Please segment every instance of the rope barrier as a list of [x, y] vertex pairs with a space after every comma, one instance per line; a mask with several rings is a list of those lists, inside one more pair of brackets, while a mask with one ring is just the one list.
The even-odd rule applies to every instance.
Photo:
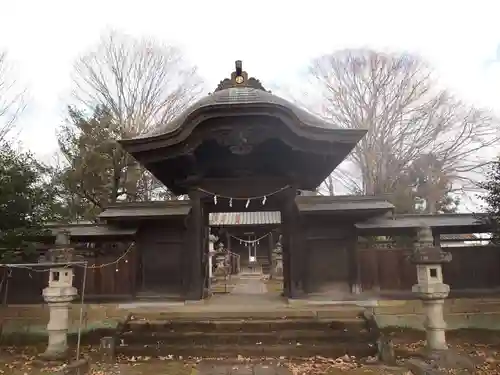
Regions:
[[[98, 269], [106, 267], [112, 265], [116, 264], [119, 262], [129, 254], [133, 248], [135, 244], [135, 242], [132, 242], [125, 252], [119, 257], [115, 260], [111, 262], [102, 264], [97, 266], [96, 265], [86, 266], [79, 266], [81, 267], [85, 267], [89, 269]], [[126, 258], [125, 263], [128, 263], [128, 261]]]
[[[135, 242], [132, 242], [125, 252], [123, 254], [113, 261], [99, 265], [92, 265], [90, 266], [78, 263], [74, 264], [65, 264], [63, 268], [68, 268], [72, 266], [89, 269], [100, 269], [111, 265], [115, 265], [128, 255], [132, 250], [134, 248]], [[57, 267], [55, 265], [50, 268], [44, 269], [38, 269], [20, 264], [19, 265], [13, 264], [0, 264], [0, 267], [26, 269], [32, 272], [38, 273], [49, 272], [51, 268]], [[125, 263], [128, 263], [128, 260], [126, 258]]]
[[262, 199], [262, 205], [265, 205], [267, 198], [279, 193], [285, 190], [291, 186], [287, 185], [273, 192], [266, 194], [257, 196], [247, 197], [232, 197], [226, 196], [211, 192], [202, 188], [198, 188], [198, 191], [205, 193], [214, 197], [214, 204], [218, 204], [218, 198], [221, 198], [229, 200], [229, 206], [232, 207], [233, 200], [240, 201], [246, 201], [245, 208], [247, 208], [252, 200]]
[[253, 240], [247, 240], [231, 235], [229, 236], [235, 239], [240, 241], [240, 243], [253, 244], [257, 243], [261, 240], [269, 236], [273, 232], [268, 232], [268, 233], [264, 235], [257, 239]]

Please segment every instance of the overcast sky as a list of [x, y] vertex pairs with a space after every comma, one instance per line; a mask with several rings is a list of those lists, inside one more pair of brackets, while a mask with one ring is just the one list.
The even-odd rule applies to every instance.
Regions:
[[98, 42], [100, 34], [110, 28], [137, 36], [152, 36], [181, 46], [191, 62], [197, 65], [210, 89], [232, 71], [235, 59], [243, 59], [245, 70], [265, 83], [294, 83], [311, 58], [346, 47], [368, 47], [398, 49], [419, 53], [434, 65], [443, 81], [465, 99], [500, 111], [500, 62], [499, 50], [500, 40], [500, 1], [473, 0], [423, 0], [415, 1], [365, 0], [254, 1], [191, 0], [173, 1], [85, 0], [1, 0], [0, 17], [0, 48], [7, 49], [23, 82], [29, 86], [32, 101], [20, 121], [23, 131], [21, 138], [25, 146], [44, 158], [56, 150], [55, 129], [63, 120], [70, 82], [72, 60]]

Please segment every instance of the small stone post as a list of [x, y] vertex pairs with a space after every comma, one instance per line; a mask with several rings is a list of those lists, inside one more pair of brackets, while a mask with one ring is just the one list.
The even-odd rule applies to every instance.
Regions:
[[108, 337], [102, 337], [100, 341], [100, 343], [101, 359], [103, 363], [112, 364], [116, 363], [115, 362], [116, 352], [115, 339], [112, 337], [106, 336]]
[[410, 259], [412, 263], [416, 265], [417, 269], [417, 283], [412, 287], [412, 291], [416, 294], [423, 304], [425, 319], [424, 325], [426, 332], [427, 350], [430, 352], [442, 351], [448, 349], [445, 337], [446, 325], [443, 310], [444, 301], [448, 296], [450, 289], [449, 285], [443, 283], [442, 264], [446, 263], [451, 261], [452, 257], [450, 253], [442, 251], [440, 247], [434, 246], [432, 232], [429, 227], [422, 227], [418, 232], [417, 241], [414, 245], [414, 249]]
[[68, 231], [61, 231], [56, 237], [56, 245], [54, 249], [49, 250], [47, 257], [42, 261], [53, 263], [61, 263], [61, 266], [52, 266], [50, 269], [48, 286], [43, 291], [44, 300], [48, 303], [50, 318], [47, 326], [48, 336], [48, 345], [46, 350], [40, 357], [49, 360], [56, 360], [66, 358], [68, 348], [67, 341], [67, 336], [69, 325], [69, 309], [71, 301], [77, 296], [77, 289], [72, 286], [73, 282], [73, 271], [72, 267], [64, 266], [69, 262], [74, 261], [73, 249], [69, 247], [70, 237]]

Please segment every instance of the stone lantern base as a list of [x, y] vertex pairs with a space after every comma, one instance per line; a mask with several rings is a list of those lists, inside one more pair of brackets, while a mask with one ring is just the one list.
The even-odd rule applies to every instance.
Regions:
[[414, 250], [409, 259], [417, 267], [417, 284], [412, 287], [412, 291], [422, 301], [424, 316], [424, 326], [426, 333], [426, 347], [421, 354], [428, 361], [414, 361], [413, 363], [416, 367], [411, 370], [415, 373], [430, 373], [424, 367], [432, 364], [431, 369], [437, 368], [452, 369], [467, 369], [473, 371], [474, 365], [470, 359], [459, 354], [448, 348], [445, 335], [446, 327], [443, 308], [444, 302], [450, 291], [450, 286], [444, 283], [442, 265], [451, 261], [452, 257], [451, 253], [443, 251], [440, 247], [433, 244], [433, 234], [431, 228], [424, 226], [418, 230]]
[[59, 360], [66, 359], [68, 354], [68, 348], [67, 337], [69, 326], [69, 310], [72, 300], [77, 296], [77, 290], [73, 287], [48, 287], [43, 290], [43, 295], [49, 306], [49, 322], [47, 326], [48, 338], [48, 345], [46, 351], [39, 356], [46, 360]]

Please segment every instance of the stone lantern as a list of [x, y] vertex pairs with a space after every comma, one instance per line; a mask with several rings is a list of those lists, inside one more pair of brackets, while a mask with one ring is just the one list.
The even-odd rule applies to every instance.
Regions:
[[226, 262], [227, 256], [223, 243], [219, 243], [215, 252], [216, 253], [215, 257], [216, 263], [216, 269], [215, 271], [217, 276], [226, 276]]
[[272, 255], [273, 259], [273, 276], [282, 276], [283, 274], [283, 259], [282, 246], [280, 241], [278, 241]]
[[211, 281], [213, 278], [213, 257], [216, 253], [215, 248], [214, 250], [214, 245], [218, 239], [218, 237], [210, 233], [209, 238], [208, 257], [209, 277]]
[[40, 262], [47, 262], [60, 265], [52, 265], [49, 271], [49, 278], [48, 285], [43, 291], [44, 300], [48, 303], [50, 318], [47, 326], [48, 338], [48, 345], [46, 351], [41, 355], [44, 359], [53, 360], [62, 359], [66, 357], [68, 348], [67, 341], [67, 337], [69, 326], [69, 311], [70, 305], [77, 295], [77, 290], [73, 285], [73, 281], [74, 273], [73, 268], [66, 265], [70, 262], [76, 261], [73, 250], [70, 246], [70, 237], [68, 231], [62, 231], [57, 234], [55, 248], [49, 250], [47, 256]]
[[452, 258], [450, 253], [442, 251], [439, 246], [434, 246], [431, 228], [427, 227], [419, 228], [416, 242], [410, 260], [417, 268], [417, 283], [412, 287], [412, 291], [416, 294], [423, 304], [425, 319], [424, 326], [426, 333], [427, 348], [429, 352], [442, 351], [448, 349], [445, 337], [446, 324], [444, 320], [443, 306], [451, 288], [443, 282], [442, 264], [450, 262]]

